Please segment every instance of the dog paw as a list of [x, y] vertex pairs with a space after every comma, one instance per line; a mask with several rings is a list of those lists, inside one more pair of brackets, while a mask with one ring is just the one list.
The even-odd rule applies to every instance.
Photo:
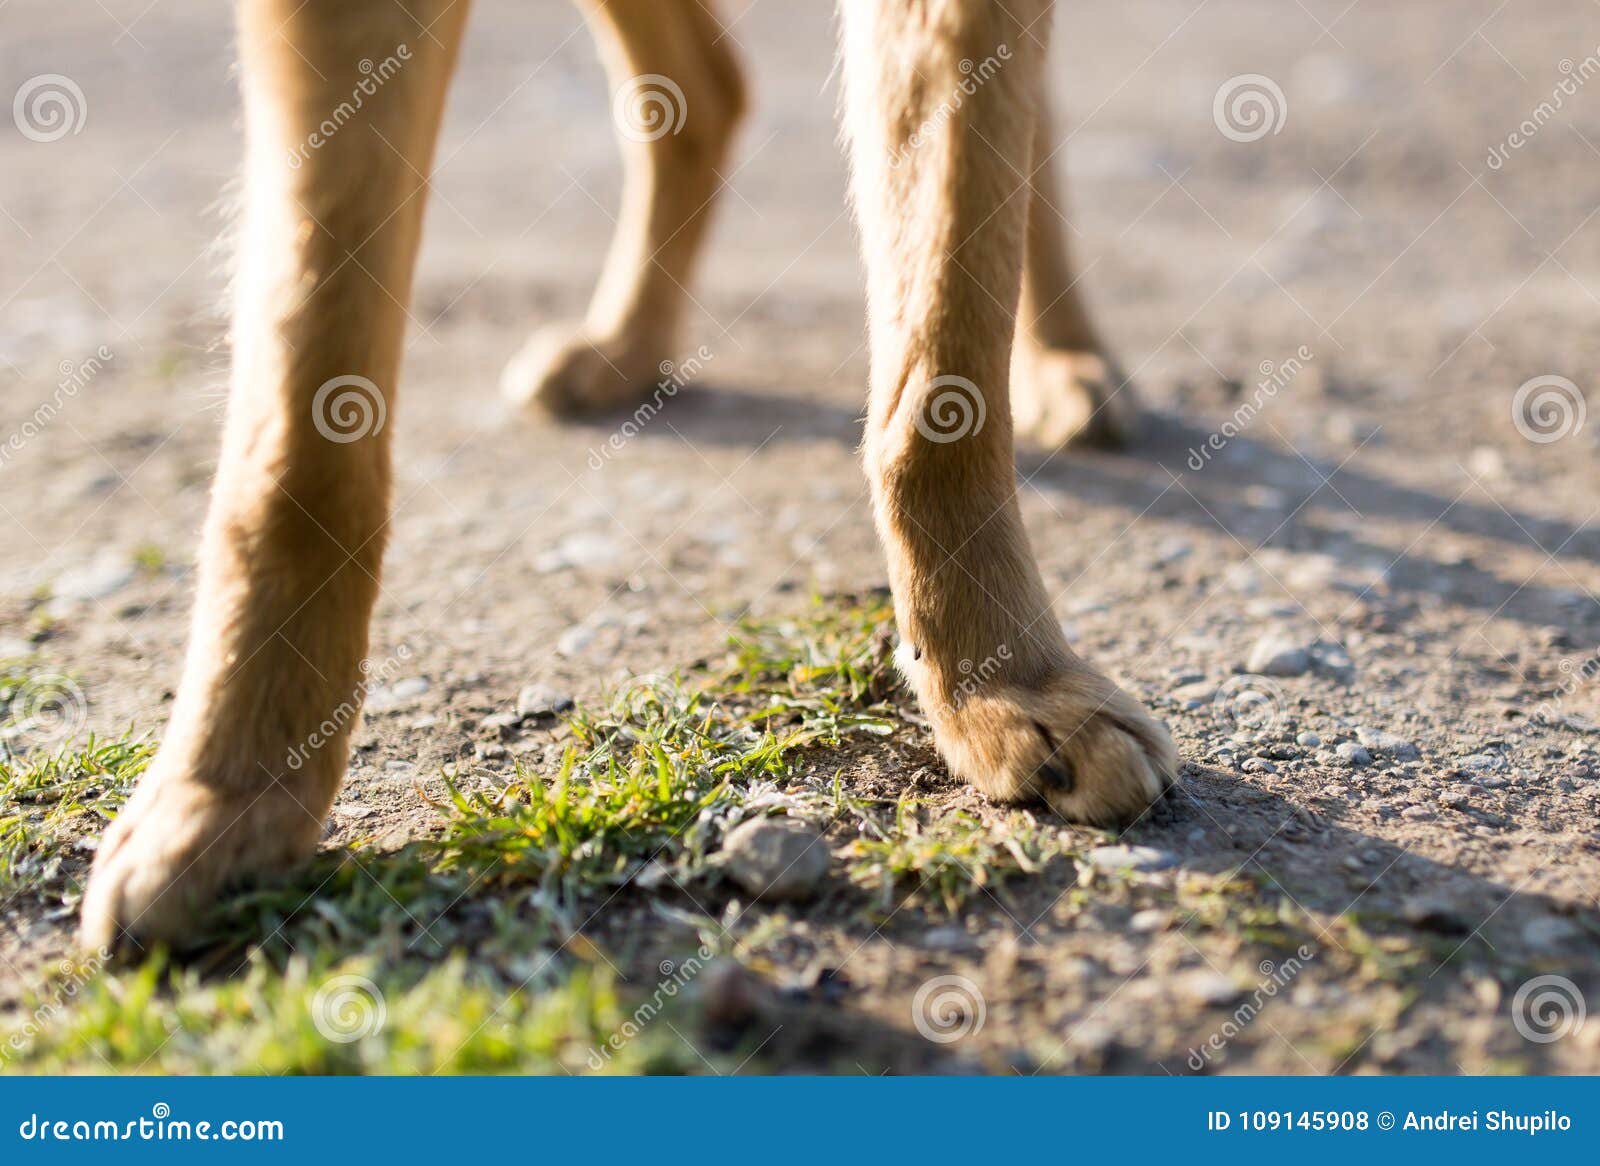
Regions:
[[123, 958], [134, 958], [157, 942], [180, 942], [197, 931], [205, 913], [225, 888], [247, 878], [284, 870], [313, 853], [321, 830], [311, 811], [300, 808], [291, 792], [270, 789], [258, 794], [214, 789], [192, 780], [163, 775], [152, 769], [108, 829], [99, 847], [82, 904], [80, 938], [87, 950], [108, 950]]
[[972, 694], [930, 714], [937, 746], [953, 772], [999, 802], [1043, 801], [1068, 820], [1104, 827], [1125, 826], [1139, 817], [1174, 784], [1178, 763], [1176, 749], [1165, 726], [1108, 679], [1080, 664], [1076, 670], [1063, 670], [1036, 687], [1011, 686]]
[[1101, 357], [1094, 353], [1019, 344], [1012, 366], [1011, 385], [1012, 412], [1016, 430], [1046, 448], [1056, 449], [1075, 445], [1114, 449], [1128, 445], [1136, 435], [1141, 410], [1134, 389]]
[[501, 395], [517, 408], [539, 408], [557, 417], [580, 417], [632, 405], [645, 398], [661, 377], [658, 346], [592, 337], [584, 332], [552, 327], [538, 331], [508, 363], [501, 376]]

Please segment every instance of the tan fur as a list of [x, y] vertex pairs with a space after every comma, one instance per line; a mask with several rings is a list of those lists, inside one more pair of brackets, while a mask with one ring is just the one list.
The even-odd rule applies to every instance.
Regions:
[[[389, 424], [348, 440], [330, 440], [317, 422], [319, 395], [337, 377], [366, 377], [390, 417], [429, 164], [467, 0], [239, 0], [248, 145], [247, 198], [235, 303], [233, 387], [218, 478], [202, 547], [198, 601], [177, 705], [158, 757], [102, 843], [82, 914], [89, 946], [180, 936], [227, 882], [284, 867], [312, 852], [343, 773], [384, 539], [390, 492]], [[1163, 727], [1066, 646], [1031, 554], [1014, 493], [1011, 394], [1034, 433], [1051, 443], [1124, 437], [1134, 416], [1101, 355], [1062, 249], [1041, 101], [1048, 0], [844, 0], [846, 126], [868, 279], [872, 392], [864, 453], [911, 678], [950, 768], [998, 800], [1041, 799], [1074, 820], [1113, 824], [1137, 816], [1172, 779], [1176, 757]], [[632, 402], [676, 347], [685, 295], [744, 99], [739, 69], [701, 0], [583, 0], [615, 90], [644, 72], [673, 78], [685, 95], [682, 131], [624, 145], [624, 210], [588, 315], [581, 326], [537, 335], [507, 369], [505, 391], [563, 414]], [[373, 100], [315, 149], [296, 152], [362, 80], [358, 62], [385, 59], [403, 42], [412, 54]], [[984, 420], [951, 440], [942, 429], [953, 377]], [[1010, 56], [951, 109], [965, 62], [987, 59], [1003, 44]]]

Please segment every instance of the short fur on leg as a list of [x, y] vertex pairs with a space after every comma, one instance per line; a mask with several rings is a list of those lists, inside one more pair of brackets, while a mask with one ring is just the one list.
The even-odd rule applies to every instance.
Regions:
[[[1053, 615], [1023, 529], [1014, 486], [1008, 378], [1024, 251], [1029, 189], [1016, 181], [1031, 156], [1032, 105], [1039, 81], [1048, 0], [864, 0], [844, 6], [846, 132], [853, 152], [853, 189], [867, 271], [872, 373], [864, 456], [902, 637], [911, 645], [909, 673], [951, 770], [1000, 800], [1043, 799], [1067, 817], [1110, 826], [1133, 819], [1160, 795], [1175, 773], [1175, 754], [1166, 730], [1134, 701], [1071, 652]], [[981, 60], [1002, 44], [1011, 51], [1006, 66], [958, 103], [949, 99], [963, 78], [962, 60]]]
[[[390, 485], [389, 425], [428, 170], [446, 87], [467, 7], [466, 0], [242, 0], [239, 6], [247, 130], [246, 199], [233, 318], [233, 382], [220, 462], [200, 555], [198, 592], [184, 674], [159, 754], [100, 845], [83, 906], [82, 935], [88, 947], [131, 947], [183, 935], [222, 887], [250, 874], [280, 870], [313, 851], [341, 779], [362, 692], [360, 681], [387, 520]], [[384, 87], [330, 137], [312, 133], [364, 80], [363, 63], [394, 63]]]

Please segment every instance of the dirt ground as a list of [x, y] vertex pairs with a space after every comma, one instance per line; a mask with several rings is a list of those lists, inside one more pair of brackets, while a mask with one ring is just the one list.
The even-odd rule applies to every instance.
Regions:
[[[1118, 841], [1143, 850], [1055, 864], [944, 919], [913, 904], [865, 919], [842, 893], [759, 912], [772, 934], [752, 941], [779, 985], [827, 971], [829, 1024], [882, 1030], [895, 1068], [1046, 1072], [1600, 1072], [1600, 1025], [1579, 1019], [1600, 993], [1600, 536], [1594, 380], [1600, 289], [1600, 8], [1578, 0], [1549, 0], [1534, 20], [1507, 4], [1134, 0], [1062, 7], [1053, 57], [1073, 245], [1098, 319], [1153, 412], [1144, 440], [1128, 454], [1018, 452], [1022, 511], [1072, 641], [1169, 720], [1186, 761], [1181, 794]], [[432, 828], [413, 786], [462, 759], [504, 770], [508, 752], [482, 723], [534, 683], [586, 700], [623, 681], [718, 656], [738, 614], [800, 611], [811, 593], [864, 593], [885, 583], [856, 454], [866, 366], [859, 271], [835, 140], [831, 6], [735, 0], [726, 12], [757, 95], [698, 287], [684, 358], [704, 345], [699, 377], [613, 454], [614, 423], [565, 427], [506, 416], [495, 392], [499, 368], [535, 324], [580, 314], [604, 251], [620, 186], [605, 85], [576, 12], [564, 4], [479, 0], [446, 122], [398, 410], [398, 501], [371, 656], [404, 661], [370, 707], [330, 838], [403, 840]], [[0, 13], [0, 97], [42, 72], [73, 78], [88, 111], [81, 131], [47, 143], [0, 132], [0, 437], [22, 433], [43, 401], [60, 401], [49, 422], [0, 458], [0, 657], [32, 655], [82, 685], [89, 730], [159, 732], [176, 682], [226, 378], [223, 227], [241, 146], [227, 5], [11, 0]], [[878, 750], [853, 751], [840, 780], [875, 794], [917, 781], [940, 812], [997, 813], [947, 780], [915, 724]], [[71, 912], [8, 905], [0, 948], [7, 998], [70, 945]], [[919, 987], [948, 974], [977, 987], [984, 1015], [958, 1043], [922, 1039], [912, 1019]], [[1213, 896], [1193, 889], [1229, 871], [1264, 889], [1288, 947], [1228, 913], [1197, 933]], [[1271, 80], [1282, 125], [1262, 136], [1232, 127], [1218, 91], [1250, 73]], [[602, 944], [652, 917], [637, 893], [591, 925]], [[103, 345], [110, 355], [79, 389], [59, 386]], [[652, 982], [650, 944], [618, 960]], [[1528, 1016], [1552, 984], [1564, 1018]], [[1081, 852], [1107, 840], [1055, 823]], [[1538, 393], [1566, 409], [1526, 416]]]

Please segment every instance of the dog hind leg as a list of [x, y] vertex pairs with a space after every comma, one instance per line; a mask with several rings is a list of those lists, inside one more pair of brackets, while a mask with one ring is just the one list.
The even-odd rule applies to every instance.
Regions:
[[468, 4], [463, 0], [240, 0], [239, 9], [247, 145], [246, 196], [234, 300], [232, 385], [220, 461], [200, 553], [197, 601], [182, 682], [159, 753], [100, 844], [83, 907], [82, 938], [91, 947], [126, 947], [181, 937], [220, 889], [243, 876], [281, 869], [313, 852], [344, 771], [350, 733], [362, 699], [361, 675], [389, 508], [391, 412], [426, 185], [442, 104]]
[[536, 405], [563, 417], [634, 404], [659, 381], [661, 362], [674, 358], [693, 272], [723, 179], [719, 173], [744, 107], [744, 87], [739, 65], [717, 22], [700, 0], [582, 0], [582, 8], [598, 42], [611, 89], [613, 122], [625, 165], [622, 207], [598, 284], [581, 326], [552, 326], [536, 332], [507, 366], [501, 382], [504, 395], [517, 405]]
[[[1176, 769], [1175, 751], [1163, 726], [1113, 683], [1073, 654], [1063, 637], [1030, 550], [1016, 495], [1007, 381], [1025, 245], [1028, 186], [1018, 180], [1031, 156], [1032, 108], [1042, 64], [1041, 38], [1048, 23], [1047, 0], [855, 0], [843, 5], [846, 133], [851, 142], [854, 195], [867, 270], [871, 387], [864, 453], [903, 641], [902, 661], [951, 770], [997, 800], [1044, 800], [1068, 818], [1102, 824], [1129, 822], [1160, 795]], [[963, 61], [982, 61], [1005, 45], [1008, 62], [980, 85], [964, 85]]]
[[1053, 159], [1060, 146], [1053, 135], [1047, 86], [1041, 82], [1036, 103], [1037, 118], [1029, 177], [1032, 190], [1017, 331], [1012, 361], [1012, 408], [1017, 429], [1049, 449], [1076, 444], [1116, 448], [1130, 441], [1136, 432], [1140, 409], [1134, 392], [1108, 358], [1079, 291], [1063, 226], [1065, 209]]

